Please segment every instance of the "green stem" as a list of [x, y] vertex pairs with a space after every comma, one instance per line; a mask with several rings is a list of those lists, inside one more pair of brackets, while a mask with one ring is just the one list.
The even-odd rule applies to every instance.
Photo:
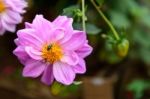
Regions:
[[85, 0], [82, 0], [82, 25], [83, 31], [87, 32], [86, 31], [85, 20]]
[[95, 2], [93, 1], [95, 0], [91, 0], [91, 2], [98, 12], [102, 17], [108, 25], [112, 31], [116, 39], [119, 40], [120, 38], [117, 32], [111, 23], [103, 13], [99, 8], [99, 6], [97, 6]]

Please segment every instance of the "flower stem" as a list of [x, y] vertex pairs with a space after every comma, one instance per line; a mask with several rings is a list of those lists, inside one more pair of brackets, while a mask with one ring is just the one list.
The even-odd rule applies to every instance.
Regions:
[[82, 0], [82, 25], [83, 31], [87, 32], [86, 31], [85, 20], [85, 0]]
[[119, 40], [120, 38], [117, 32], [111, 23], [103, 13], [99, 8], [99, 6], [97, 6], [97, 4], [93, 1], [95, 0], [91, 0], [91, 2], [98, 12], [108, 25], [112, 31], [116, 39]]

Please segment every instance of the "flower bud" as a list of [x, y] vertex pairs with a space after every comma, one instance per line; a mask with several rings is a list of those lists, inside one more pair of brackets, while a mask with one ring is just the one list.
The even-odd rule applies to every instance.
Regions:
[[65, 86], [60, 83], [59, 83], [55, 81], [52, 85], [50, 89], [51, 93], [54, 95], [59, 95], [62, 91], [63, 89], [64, 91]]
[[120, 42], [119, 41], [115, 47], [115, 50], [117, 55], [122, 58], [126, 56], [128, 52], [129, 48], [129, 41], [126, 39], [122, 39]]

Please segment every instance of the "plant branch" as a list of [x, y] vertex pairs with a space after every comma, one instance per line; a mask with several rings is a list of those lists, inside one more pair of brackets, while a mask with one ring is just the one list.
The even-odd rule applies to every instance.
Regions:
[[116, 39], [119, 40], [120, 38], [117, 32], [111, 23], [103, 13], [100, 9], [99, 5], [98, 7], [94, 0], [90, 0], [91, 2], [98, 12], [108, 25], [112, 31]]
[[85, 0], [82, 0], [82, 25], [83, 31], [87, 32], [86, 31], [85, 20]]

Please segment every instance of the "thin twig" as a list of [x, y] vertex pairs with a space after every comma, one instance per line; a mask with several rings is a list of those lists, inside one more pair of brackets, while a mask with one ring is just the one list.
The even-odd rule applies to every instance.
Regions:
[[86, 31], [85, 20], [85, 0], [82, 0], [82, 25], [83, 31], [87, 32]]
[[108, 25], [112, 31], [116, 39], [119, 40], [120, 38], [117, 32], [111, 23], [103, 13], [100, 9], [99, 5], [98, 7], [97, 4], [93, 1], [95, 0], [90, 0], [91, 2], [98, 12]]

